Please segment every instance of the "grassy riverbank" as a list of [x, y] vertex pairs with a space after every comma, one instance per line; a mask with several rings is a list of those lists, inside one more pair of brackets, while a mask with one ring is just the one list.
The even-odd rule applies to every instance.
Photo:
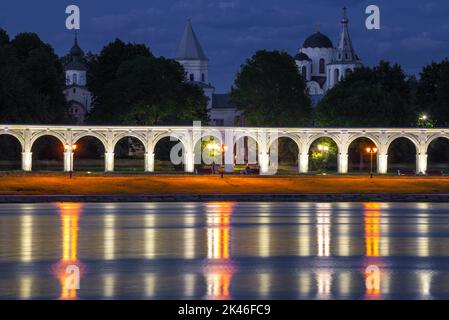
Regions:
[[430, 194], [449, 193], [449, 177], [411, 177], [377, 176], [373, 179], [363, 176], [270, 176], [266, 177], [254, 176], [226, 176], [222, 180], [220, 176], [166, 175], [76, 175], [70, 180], [66, 174], [45, 174], [5, 173], [0, 175], [0, 195], [94, 195], [117, 194], [152, 194], [156, 195], [169, 194], [315, 194], [319, 193], [332, 194], [352, 194], [391, 193]]

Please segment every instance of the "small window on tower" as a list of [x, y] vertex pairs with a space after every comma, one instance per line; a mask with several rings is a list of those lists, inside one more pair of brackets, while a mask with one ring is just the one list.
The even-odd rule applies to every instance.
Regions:
[[191, 73], [190, 76], [190, 81], [194, 81], [194, 74]]
[[303, 66], [302, 69], [301, 74], [302, 72], [303, 77], [306, 78], [307, 76], [307, 71], [306, 66]]
[[205, 82], [205, 75], [203, 72], [201, 76], [202, 82]]
[[73, 88], [73, 93], [76, 94], [76, 88]]
[[320, 74], [324, 74], [325, 72], [325, 61], [324, 59], [320, 59], [319, 64], [319, 66]]

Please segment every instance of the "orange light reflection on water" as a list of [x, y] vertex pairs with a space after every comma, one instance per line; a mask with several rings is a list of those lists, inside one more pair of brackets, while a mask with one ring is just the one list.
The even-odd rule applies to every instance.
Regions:
[[59, 299], [66, 300], [72, 300], [77, 298], [77, 290], [76, 286], [79, 280], [81, 274], [82, 266], [78, 258], [78, 224], [82, 205], [78, 203], [57, 203], [60, 212], [62, 239], [62, 257], [54, 267], [54, 272], [59, 281], [61, 288], [61, 293]]
[[[364, 203], [364, 212], [365, 234], [366, 257], [371, 258], [375, 258], [380, 256], [380, 225], [381, 211], [380, 204], [376, 203]], [[367, 265], [364, 273], [366, 293], [367, 298], [372, 298], [376, 299], [380, 298], [381, 290], [381, 275], [380, 266], [377, 261], [373, 261]]]
[[207, 218], [207, 259], [204, 270], [207, 286], [207, 298], [220, 300], [229, 299], [230, 295], [229, 289], [234, 269], [230, 255], [230, 221], [234, 206], [234, 203], [217, 202], [207, 204], [208, 209]]

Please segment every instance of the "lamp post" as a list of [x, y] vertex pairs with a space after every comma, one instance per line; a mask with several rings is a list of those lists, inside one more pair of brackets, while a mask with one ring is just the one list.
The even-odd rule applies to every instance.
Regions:
[[375, 147], [369, 147], [365, 150], [370, 154], [370, 178], [373, 178], [373, 155], [377, 153], [378, 149]]
[[207, 147], [210, 151], [210, 155], [212, 158], [212, 173], [215, 174], [215, 161], [216, 151], [219, 151], [220, 149], [219, 145], [217, 143], [213, 142], [207, 145]]
[[70, 179], [72, 179], [73, 167], [73, 154], [77, 147], [77, 145], [76, 144], [70, 145], [66, 144], [64, 147], [67, 152], [71, 152], [69, 154], [69, 160], [68, 158], [69, 164], [69, 173]]
[[222, 144], [221, 147], [222, 163], [221, 178], [224, 178], [225, 164], [225, 153], [227, 150], [227, 146], [224, 144]]
[[324, 175], [327, 169], [328, 154], [329, 150], [329, 146], [328, 145], [324, 145], [320, 144], [317, 147], [318, 151], [320, 152], [322, 157], [324, 160], [325, 168], [323, 168], [323, 173]]

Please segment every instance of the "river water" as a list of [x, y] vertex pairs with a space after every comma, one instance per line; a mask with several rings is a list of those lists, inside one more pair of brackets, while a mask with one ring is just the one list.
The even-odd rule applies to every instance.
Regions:
[[0, 204], [0, 299], [443, 299], [449, 299], [449, 204], [440, 203], [257, 203], [212, 202], [208, 203], [108, 203]]

